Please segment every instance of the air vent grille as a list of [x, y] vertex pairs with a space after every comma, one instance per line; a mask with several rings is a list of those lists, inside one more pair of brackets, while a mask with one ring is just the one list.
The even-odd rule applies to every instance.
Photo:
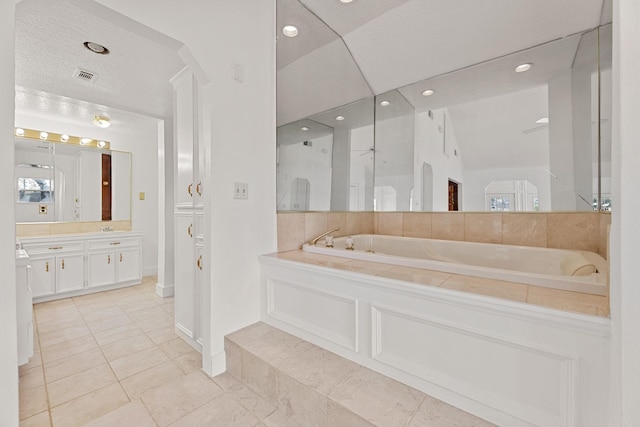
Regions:
[[77, 68], [74, 73], [74, 77], [75, 77], [81, 80], [90, 82], [94, 81], [98, 78], [97, 77], [96, 73], [91, 72], [84, 69]]

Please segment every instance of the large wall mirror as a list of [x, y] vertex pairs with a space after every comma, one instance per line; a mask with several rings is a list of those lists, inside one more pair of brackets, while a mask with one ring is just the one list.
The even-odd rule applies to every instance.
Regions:
[[131, 220], [131, 153], [60, 143], [56, 143], [16, 137], [15, 146], [16, 223], [42, 222]]
[[[285, 14], [309, 14], [305, 19], [314, 23], [324, 43], [303, 56], [290, 39], [279, 36], [277, 48], [278, 71], [277, 210], [396, 211], [544, 211], [611, 210], [611, 24], [605, 25], [386, 92], [373, 94], [341, 38], [295, 1], [279, 0], [278, 29], [283, 25]], [[314, 72], [321, 60], [331, 64], [333, 72]], [[534, 64], [526, 72], [516, 72], [516, 67], [523, 64]]]

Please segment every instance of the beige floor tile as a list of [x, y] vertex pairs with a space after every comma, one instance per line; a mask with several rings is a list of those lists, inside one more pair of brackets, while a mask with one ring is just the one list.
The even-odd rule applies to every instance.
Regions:
[[120, 309], [116, 304], [110, 301], [108, 301], [112, 304], [107, 307], [97, 309], [92, 306], [90, 311], [83, 313], [83, 317], [87, 323], [93, 323], [110, 319], [115, 318], [126, 318], [125, 312]]
[[24, 420], [40, 413], [48, 409], [47, 393], [44, 385], [32, 388], [27, 388], [19, 387], [19, 416], [20, 420]]
[[439, 400], [426, 395], [424, 401], [411, 421], [408, 426], [411, 427], [434, 426], [441, 427], [458, 427], [462, 426], [469, 427], [489, 427], [495, 425], [490, 423], [461, 410], [447, 404]]
[[38, 351], [34, 351], [34, 352], [33, 356], [29, 359], [28, 363], [23, 365], [19, 367], [19, 375], [21, 376], [26, 373], [27, 373], [33, 368], [38, 367], [42, 365], [42, 360], [41, 353]]
[[226, 371], [231, 375], [238, 379], [242, 378], [242, 354], [243, 350], [235, 343], [231, 341], [226, 337], [224, 343], [225, 351], [226, 367]]
[[87, 335], [76, 339], [41, 349], [42, 359], [45, 364], [50, 362], [98, 348], [98, 346], [92, 335]]
[[164, 326], [144, 333], [157, 345], [170, 340], [174, 339], [179, 336], [175, 332], [175, 325], [171, 324], [173, 325], [168, 326]]
[[132, 400], [141, 397], [145, 392], [172, 382], [184, 376], [183, 372], [172, 362], [170, 361], [154, 367], [131, 376], [121, 381], [122, 386], [128, 395]]
[[161, 426], [165, 426], [178, 420], [223, 393], [219, 386], [218, 386], [204, 374], [199, 372], [194, 372], [173, 382], [147, 392], [142, 395], [142, 400], [156, 422]]
[[24, 420], [20, 421], [19, 427], [51, 427], [51, 423], [49, 411], [45, 411]]
[[273, 412], [270, 416], [263, 420], [264, 425], [268, 427], [302, 427], [302, 425], [296, 421], [286, 416], [284, 412], [278, 410]]
[[144, 335], [140, 335], [131, 337], [106, 345], [102, 347], [103, 352], [108, 361], [110, 362], [123, 357], [155, 346], [151, 340]]
[[53, 427], [72, 427], [81, 426], [129, 403], [129, 399], [118, 382], [103, 388], [84, 395], [78, 398], [51, 409], [51, 414], [53, 422]]
[[157, 329], [170, 326], [173, 327], [175, 326], [174, 317], [168, 313], [160, 315], [141, 320], [135, 322], [145, 333]]
[[214, 381], [227, 393], [231, 395], [245, 408], [255, 415], [258, 419], [263, 420], [273, 413], [276, 409], [276, 407], [268, 402], [257, 394], [248, 388], [242, 383], [228, 373], [224, 373], [215, 377], [214, 376]]
[[442, 288], [457, 290], [472, 293], [512, 300], [517, 301], [525, 302], [527, 297], [527, 286], [520, 284], [495, 280], [457, 275], [453, 275], [439, 286]]
[[261, 339], [248, 342], [243, 346], [246, 350], [258, 356], [273, 366], [278, 367], [287, 364], [288, 360], [296, 357], [311, 348], [313, 345], [301, 339], [277, 329], [274, 329], [261, 337]]
[[92, 333], [98, 333], [112, 329], [118, 327], [129, 325], [133, 325], [133, 322], [127, 317], [123, 314], [124, 315], [91, 321], [87, 321], [87, 324]]
[[141, 401], [136, 401], [124, 405], [117, 409], [106, 414], [99, 418], [92, 421], [85, 425], [85, 427], [112, 427], [119, 426], [152, 427], [156, 427], [157, 425]]
[[213, 400], [190, 413], [176, 422], [169, 425], [173, 427], [212, 427], [216, 426], [225, 427], [247, 427], [256, 425], [259, 421], [256, 417], [227, 394], [222, 394]]
[[49, 383], [68, 377], [75, 374], [95, 367], [101, 365], [106, 365], [107, 362], [99, 348], [67, 357], [45, 364], [44, 370], [46, 381]]
[[111, 361], [110, 364], [118, 379], [121, 380], [130, 376], [166, 362], [170, 360], [163, 351], [154, 346], [142, 351], [131, 354], [122, 358]]
[[277, 380], [278, 407], [289, 417], [301, 423], [302, 425], [312, 427], [325, 427], [327, 424], [327, 397], [315, 390], [297, 381], [286, 374], [277, 371]]
[[276, 378], [276, 368], [250, 353], [246, 351], [242, 351], [242, 358], [241, 381], [248, 387], [270, 403], [277, 407], [278, 404]]
[[19, 381], [20, 387], [25, 389], [38, 387], [45, 385], [43, 370], [41, 366], [35, 366], [28, 369], [21, 370], [20, 372]]
[[372, 424], [343, 406], [329, 399], [328, 402], [328, 412], [327, 419], [328, 417], [327, 426], [367, 427], [374, 427], [374, 424]]
[[67, 341], [73, 340], [90, 334], [90, 331], [84, 323], [81, 323], [74, 326], [53, 332], [47, 333], [40, 333], [39, 336], [40, 345], [42, 349]]
[[51, 409], [61, 404], [77, 398], [81, 396], [117, 382], [117, 379], [114, 374], [109, 365], [104, 364], [95, 367], [47, 384], [47, 388]]
[[194, 350], [191, 346], [182, 339], [178, 337], [171, 340], [165, 342], [158, 345], [159, 348], [167, 354], [171, 359], [175, 359], [177, 357], [190, 352]]
[[100, 346], [104, 346], [118, 341], [136, 336], [142, 335], [143, 334], [142, 330], [138, 328], [136, 324], [131, 323], [113, 328], [104, 331], [93, 333], [94, 337]]
[[174, 361], [179, 368], [186, 374], [202, 369], [202, 354], [197, 351], [192, 349], [192, 350], [175, 358]]
[[163, 305], [155, 304], [154, 302], [153, 306], [149, 307], [139, 310], [127, 312], [127, 316], [133, 321], [135, 322], [159, 316], [165, 316], [168, 314], [165, 307]]
[[84, 325], [84, 321], [80, 313], [76, 312], [72, 315], [60, 318], [56, 317], [46, 320], [42, 320], [38, 325], [38, 334], [45, 334], [58, 331], [80, 325]]
[[261, 322], [256, 323], [246, 327], [227, 335], [226, 338], [231, 341], [243, 347], [251, 344], [259, 339], [263, 336], [267, 334], [277, 330], [277, 329], [265, 323]]
[[392, 427], [397, 426], [405, 426], [416, 411], [424, 398], [424, 394], [417, 390], [361, 366], [342, 383], [333, 389], [329, 395], [330, 399], [375, 425]]
[[296, 357], [289, 360], [278, 369], [305, 385], [326, 395], [331, 389], [344, 380], [359, 367], [359, 365], [335, 354], [315, 346], [312, 347]]
[[607, 296], [601, 296], [539, 287], [535, 286], [529, 286], [528, 290], [527, 301], [529, 303], [572, 312], [602, 316], [609, 316], [609, 302]]

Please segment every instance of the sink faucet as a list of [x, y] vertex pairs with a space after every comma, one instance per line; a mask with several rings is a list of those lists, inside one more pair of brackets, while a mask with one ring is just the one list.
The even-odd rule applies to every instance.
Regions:
[[115, 230], [110, 226], [103, 226], [105, 227], [101, 227], [100, 230], [102, 232], [110, 232]]
[[336, 227], [336, 228], [323, 233], [317, 236], [310, 241], [310, 245], [315, 245], [321, 238], [326, 236], [330, 234], [339, 230], [340, 230], [340, 227]]

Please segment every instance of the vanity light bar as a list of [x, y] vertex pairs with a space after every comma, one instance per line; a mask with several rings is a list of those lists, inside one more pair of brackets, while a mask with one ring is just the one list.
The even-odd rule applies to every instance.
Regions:
[[55, 133], [16, 127], [14, 130], [14, 134], [19, 137], [39, 140], [56, 143], [62, 143], [78, 145], [86, 147], [91, 147], [110, 150], [110, 142], [101, 140]]

